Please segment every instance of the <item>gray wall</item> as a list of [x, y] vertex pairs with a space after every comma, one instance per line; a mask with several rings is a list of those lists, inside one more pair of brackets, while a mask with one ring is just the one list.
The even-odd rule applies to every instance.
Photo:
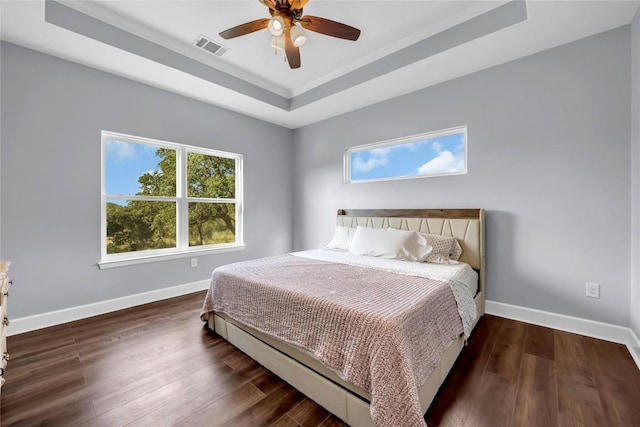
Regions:
[[[13, 318], [26, 316], [207, 279], [214, 267], [230, 262], [288, 252], [292, 245], [292, 173], [288, 167], [292, 162], [292, 134], [290, 130], [102, 72], [10, 44], [2, 43], [2, 156], [1, 160], [2, 230], [2, 256], [12, 261], [11, 273], [14, 280], [10, 310]], [[106, 130], [240, 153], [244, 155], [245, 235], [246, 250], [199, 257], [199, 267], [190, 269], [188, 258], [105, 270], [99, 270], [96, 264], [100, 257], [100, 130]]]
[[[294, 249], [304, 249], [325, 245], [331, 236], [337, 208], [481, 207], [487, 209], [487, 296], [490, 300], [628, 326], [630, 286], [630, 100], [630, 30], [627, 26], [314, 124], [295, 131]], [[349, 185], [342, 184], [343, 150], [347, 147], [468, 124], [468, 175]], [[601, 299], [585, 298], [586, 281], [601, 283]]]
[[[0, 259], [4, 259], [2, 256], [2, 227], [1, 229], [2, 221], [2, 202], [1, 204], [2, 198], [1, 194], [2, 182], [2, 175], [1, 171], [2, 159], [2, 131], [1, 133], [2, 125], [2, 103], [0, 102], [0, 255]], [[0, 83], [1, 83], [2, 79], [2, 44], [0, 41]], [[2, 85], [0, 84], [0, 101], [1, 101], [2, 97]], [[0, 12], [1, 15], [1, 9]]]
[[631, 263], [631, 327], [640, 338], [640, 12], [638, 10], [631, 25], [631, 63], [632, 88], [631, 129], [631, 144], [632, 154], [631, 158], [632, 176], [632, 223], [631, 236], [632, 240]]

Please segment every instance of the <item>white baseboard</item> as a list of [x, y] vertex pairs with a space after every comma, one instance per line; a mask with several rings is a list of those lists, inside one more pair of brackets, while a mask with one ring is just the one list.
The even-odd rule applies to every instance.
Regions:
[[629, 345], [627, 345], [628, 348], [632, 356], [639, 368], [640, 368], [640, 340], [633, 330], [630, 330], [632, 336], [635, 341], [635, 344]]
[[7, 335], [14, 335], [73, 321], [132, 307], [183, 295], [207, 289], [210, 282], [208, 279], [200, 281], [123, 297], [65, 309], [45, 313], [36, 315], [13, 319], [7, 329]]
[[631, 328], [615, 325], [539, 310], [492, 301], [487, 300], [485, 306], [485, 312], [489, 314], [565, 331], [618, 343], [626, 345], [640, 370], [640, 341]]

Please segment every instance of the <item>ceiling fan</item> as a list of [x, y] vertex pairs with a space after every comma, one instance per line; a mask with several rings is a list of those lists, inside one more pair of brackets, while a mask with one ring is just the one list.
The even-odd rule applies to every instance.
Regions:
[[285, 51], [290, 68], [295, 69], [301, 66], [299, 47], [306, 41], [306, 36], [300, 26], [311, 31], [330, 36], [355, 41], [360, 36], [360, 30], [338, 22], [315, 16], [303, 15], [303, 8], [309, 0], [258, 0], [263, 4], [268, 7], [271, 17], [251, 21], [226, 30], [219, 33], [222, 38], [229, 39], [245, 35], [260, 30], [268, 28], [272, 36], [272, 47]]

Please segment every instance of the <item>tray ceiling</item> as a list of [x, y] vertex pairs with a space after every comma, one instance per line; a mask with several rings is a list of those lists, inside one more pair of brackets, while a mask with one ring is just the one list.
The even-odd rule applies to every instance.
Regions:
[[[219, 37], [218, 32], [247, 21], [269, 16], [266, 7], [256, 0], [214, 1], [149, 1], [142, 1], [0, 2], [1, 36], [3, 40], [60, 57], [288, 127], [295, 128], [531, 54], [630, 23], [638, 7], [638, 1], [337, 1], [309, 0], [304, 13], [340, 21], [362, 30], [361, 38], [354, 43], [307, 31], [307, 43], [301, 47], [302, 68], [291, 71], [280, 52], [276, 55], [270, 45], [270, 34], [265, 30], [229, 40]], [[192, 44], [202, 34], [229, 50], [218, 58]]]

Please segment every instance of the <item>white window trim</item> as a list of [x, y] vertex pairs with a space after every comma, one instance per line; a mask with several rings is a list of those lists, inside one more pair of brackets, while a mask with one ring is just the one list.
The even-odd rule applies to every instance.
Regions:
[[[243, 234], [243, 155], [210, 149], [154, 139], [135, 136], [103, 130], [101, 134], [101, 258], [97, 265], [102, 269], [183, 258], [194, 256], [236, 251], [245, 249]], [[117, 139], [176, 150], [176, 197], [164, 196], [106, 195], [106, 156], [105, 143], [106, 139]], [[179, 210], [176, 226], [176, 248], [171, 248], [113, 254], [106, 254], [106, 202], [111, 199], [160, 201], [175, 202]], [[187, 185], [182, 172], [186, 170], [187, 152], [199, 153], [219, 157], [234, 159], [236, 168], [235, 193], [235, 199], [198, 198], [187, 197]], [[236, 203], [236, 241], [233, 243], [188, 247], [188, 220], [180, 221], [178, 218], [188, 218], [188, 202], [213, 202]]]
[[[456, 127], [399, 138], [356, 146], [345, 149], [343, 159], [343, 182], [346, 184], [356, 184], [389, 181], [429, 178], [436, 177], [462, 175], [467, 174], [468, 166], [468, 140], [467, 125], [462, 125]], [[464, 134], [464, 142], [465, 148], [464, 152], [465, 160], [464, 171], [425, 175], [417, 175], [382, 178], [378, 178], [355, 180], [351, 179], [351, 155], [354, 153], [390, 146], [406, 144], [426, 139], [431, 139], [448, 136], [454, 134]]]
[[172, 253], [162, 254], [155, 253], [144, 255], [143, 252], [150, 252], [148, 251], [141, 251], [134, 256], [120, 260], [105, 260], [98, 262], [98, 265], [101, 270], [106, 269], [163, 261], [186, 258], [230, 252], [245, 250], [245, 245], [240, 245], [234, 244], [232, 245], [218, 245], [214, 248], [195, 249], [186, 250], [181, 253], [176, 253], [174, 250]]

